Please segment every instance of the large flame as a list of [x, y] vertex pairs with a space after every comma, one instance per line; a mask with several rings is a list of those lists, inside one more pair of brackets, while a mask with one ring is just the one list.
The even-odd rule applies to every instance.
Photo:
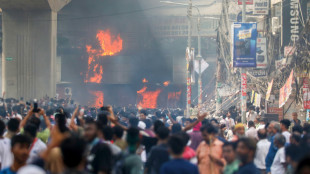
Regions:
[[170, 82], [171, 81], [166, 81], [162, 84], [166, 87], [169, 86]]
[[138, 102], [137, 106], [139, 107], [153, 109], [157, 108], [157, 101], [158, 97], [162, 90], [160, 89], [158, 89], [154, 91], [147, 91], [146, 92], [147, 88], [145, 85], [141, 90], [137, 91], [137, 94], [141, 95], [142, 97]]
[[90, 104], [92, 107], [100, 108], [101, 107], [104, 105], [104, 93], [101, 91], [90, 91], [91, 94], [94, 98], [93, 102], [94, 100], [94, 102]]
[[179, 101], [180, 99], [181, 93], [182, 91], [181, 90], [177, 92], [169, 92], [168, 95], [168, 100], [174, 100]]
[[90, 45], [86, 45], [86, 50], [89, 56], [88, 59], [88, 70], [86, 74], [84, 82], [87, 83], [89, 82], [94, 83], [100, 83], [102, 79], [103, 71], [103, 67], [99, 63], [100, 58], [104, 56], [112, 56], [120, 52], [123, 48], [123, 41], [120, 35], [114, 36], [111, 34], [110, 30], [99, 30], [96, 36], [97, 39], [99, 43], [100, 48], [94, 48]]

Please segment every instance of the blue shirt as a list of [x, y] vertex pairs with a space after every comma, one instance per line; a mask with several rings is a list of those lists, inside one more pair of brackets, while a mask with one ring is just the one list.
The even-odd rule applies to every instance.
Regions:
[[0, 171], [0, 174], [16, 174], [16, 172], [13, 172], [10, 167], [8, 168], [6, 168]]
[[253, 161], [245, 165], [239, 167], [239, 169], [237, 173], [238, 174], [260, 174], [260, 172], [257, 168], [253, 162]]
[[163, 164], [161, 168], [160, 169], [160, 174], [199, 174], [198, 167], [183, 159], [174, 159], [172, 160], [167, 162]]
[[274, 143], [274, 139], [275, 135], [273, 136], [272, 137], [270, 141], [271, 142], [269, 150], [265, 160], [266, 168], [266, 173], [270, 172], [271, 164], [272, 166], [273, 161], [278, 149], [275, 147]]

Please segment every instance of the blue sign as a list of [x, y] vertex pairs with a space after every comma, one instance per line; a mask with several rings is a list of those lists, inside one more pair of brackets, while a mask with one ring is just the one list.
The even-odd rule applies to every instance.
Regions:
[[256, 67], [256, 50], [257, 30], [257, 24], [255, 23], [240, 23], [238, 22], [233, 24], [233, 42], [232, 46], [233, 56], [233, 67]]

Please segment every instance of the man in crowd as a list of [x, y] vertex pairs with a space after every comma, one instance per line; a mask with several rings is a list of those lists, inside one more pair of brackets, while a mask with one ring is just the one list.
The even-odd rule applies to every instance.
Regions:
[[29, 156], [29, 149], [31, 142], [31, 140], [25, 135], [17, 135], [13, 137], [11, 141], [11, 151], [13, 154], [14, 158], [13, 162], [11, 166], [0, 171], [0, 174], [16, 174], [18, 170], [22, 167], [26, 165], [26, 162]]
[[199, 172], [197, 166], [194, 165], [182, 158], [182, 155], [184, 151], [185, 146], [187, 146], [182, 142], [184, 142], [181, 137], [176, 135], [172, 135], [169, 139], [168, 141], [169, 153], [171, 154], [172, 160], [163, 164], [160, 170], [160, 174], [181, 174], [179, 173], [186, 174], [199, 174]]
[[270, 171], [271, 166], [273, 162], [275, 156], [278, 149], [274, 144], [274, 138], [277, 133], [280, 133], [280, 124], [276, 122], [272, 121], [269, 125], [267, 129], [267, 130], [271, 137], [270, 142], [271, 142], [270, 147], [268, 151], [268, 153], [265, 160], [266, 166], [266, 173], [269, 173]]
[[269, 150], [270, 146], [271, 143], [267, 140], [267, 134], [266, 129], [259, 129], [257, 133], [258, 134], [258, 138], [259, 140], [257, 144], [256, 154], [254, 159], [254, 163], [258, 169], [259, 169], [261, 174], [266, 174], [266, 167], [265, 160]]
[[290, 143], [290, 138], [291, 134], [288, 130], [289, 127], [291, 123], [288, 119], [284, 119], [280, 121], [281, 131], [282, 135], [285, 137], [286, 141], [286, 143]]
[[6, 138], [3, 137], [4, 132], [5, 128], [5, 124], [1, 119], [0, 121], [0, 169], [3, 169], [8, 167], [12, 164], [13, 160], [13, 157], [11, 151], [11, 144], [10, 139]]
[[255, 122], [254, 121], [257, 117], [257, 111], [256, 113], [255, 108], [256, 107], [252, 106], [248, 109], [250, 110], [246, 113], [247, 122], [251, 121]]
[[298, 118], [298, 114], [295, 112], [292, 113], [292, 118], [293, 118], [291, 122], [295, 125], [301, 125], [301, 122]]
[[216, 137], [217, 131], [215, 127], [211, 124], [207, 124], [207, 125], [202, 126], [201, 130], [204, 141], [199, 145], [196, 152], [198, 161], [198, 165], [200, 173], [201, 174], [219, 174], [222, 169], [224, 165], [224, 160], [222, 157], [222, 150], [223, 142], [219, 141]]
[[13, 118], [9, 120], [7, 126], [8, 130], [5, 136], [5, 138], [11, 139], [11, 138], [19, 132], [19, 128], [20, 120], [16, 119], [17, 118]]
[[252, 138], [248, 138], [244, 137], [239, 139], [237, 147], [237, 153], [239, 158], [241, 162], [241, 164], [237, 173], [238, 174], [249, 174], [249, 173], [253, 174], [257, 174], [261, 173], [259, 171], [253, 162], [256, 150], [256, 141]]
[[255, 127], [255, 125], [253, 121], [249, 121], [248, 123], [248, 127], [249, 127], [245, 134], [247, 136], [245, 137], [249, 137], [252, 138], [257, 139], [257, 131]]
[[227, 129], [232, 129], [235, 125], [234, 119], [232, 118], [231, 117], [231, 113], [229, 110], [228, 112], [225, 119]]
[[238, 139], [245, 136], [245, 128], [243, 124], [241, 123], [239, 123], [235, 125], [234, 129], [234, 133], [233, 137], [231, 141], [235, 142], [239, 140]]
[[234, 142], [225, 142], [223, 146], [223, 158], [225, 159], [226, 163], [226, 165], [224, 169], [223, 174], [234, 174], [237, 170], [238, 172], [240, 162], [237, 158], [236, 149], [236, 145], [238, 145]]
[[286, 141], [285, 137], [281, 134], [276, 134], [274, 138], [274, 143], [278, 150], [273, 161], [271, 168], [271, 174], [281, 174], [285, 173], [285, 167], [286, 163], [285, 154], [285, 150], [284, 146], [286, 142]]

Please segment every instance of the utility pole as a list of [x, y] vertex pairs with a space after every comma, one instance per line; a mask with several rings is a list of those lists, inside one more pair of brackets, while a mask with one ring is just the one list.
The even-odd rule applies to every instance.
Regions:
[[187, 61], [187, 70], [186, 68], [187, 74], [187, 95], [186, 112], [186, 117], [188, 118], [190, 117], [190, 113], [191, 97], [191, 73], [189, 67], [188, 69], [191, 56], [191, 36], [192, 18], [192, 0], [189, 0], [188, 7], [188, 26], [188, 49], [189, 49]]
[[[240, 72], [241, 80], [241, 113], [242, 123], [246, 123], [246, 96], [243, 96], [242, 93], [243, 93], [242, 90], [242, 84], [246, 84], [247, 82], [246, 74], [246, 70], [243, 68], [240, 69], [241, 74]], [[242, 22], [246, 22], [246, 0], [242, 0]]]
[[198, 52], [197, 59], [199, 63], [198, 78], [198, 86], [197, 84], [198, 88], [198, 108], [202, 107], [201, 106], [202, 100], [202, 82], [201, 75], [202, 77], [201, 66], [202, 57], [201, 54], [201, 43], [200, 26], [200, 15], [198, 18], [197, 30], [198, 28]]

